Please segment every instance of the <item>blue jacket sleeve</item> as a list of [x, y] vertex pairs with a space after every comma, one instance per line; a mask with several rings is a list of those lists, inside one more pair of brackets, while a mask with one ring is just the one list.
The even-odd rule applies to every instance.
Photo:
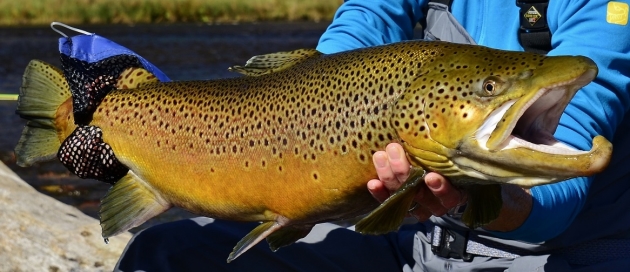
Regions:
[[[555, 135], [557, 139], [582, 150], [590, 150], [594, 136], [602, 135], [611, 141], [617, 127], [630, 107], [630, 29], [627, 23], [628, 16], [627, 3], [621, 3], [626, 6], [625, 16], [626, 24], [620, 24], [623, 20], [616, 21], [609, 17], [613, 11], [607, 0], [550, 1], [548, 12], [549, 25], [552, 32], [552, 51], [547, 55], [584, 55], [594, 60], [600, 69], [597, 78], [578, 92], [565, 110]], [[561, 234], [571, 224], [584, 205], [590, 186], [597, 176], [576, 178], [559, 183], [535, 187], [531, 189], [534, 202], [530, 215], [521, 227], [512, 232], [502, 233], [493, 232], [497, 237], [534, 242], [546, 241]], [[614, 171], [627, 171], [624, 169], [608, 169]]]
[[335, 15], [334, 20], [320, 39], [317, 49], [321, 52], [329, 54], [347, 50], [370, 46], [380, 45], [405, 40], [413, 39], [413, 30], [416, 24], [423, 15], [421, 9], [420, 1], [408, 0], [372, 1], [368, 0], [358, 1], [349, 0], [344, 2]]

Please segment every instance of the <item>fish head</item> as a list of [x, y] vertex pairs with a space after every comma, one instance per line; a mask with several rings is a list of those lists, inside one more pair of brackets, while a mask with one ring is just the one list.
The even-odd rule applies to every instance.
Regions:
[[581, 151], [558, 141], [553, 136], [563, 112], [577, 91], [594, 79], [598, 71], [594, 62], [588, 58], [580, 56], [547, 56], [531, 53], [503, 51], [482, 47], [447, 44], [435, 50], [434, 59], [426, 60], [421, 74], [396, 104], [393, 115], [394, 124], [412, 162], [465, 183], [509, 183], [527, 187], [559, 181], [578, 176], [587, 176], [602, 171], [608, 163], [613, 145], [601, 136], [595, 136], [591, 151]]

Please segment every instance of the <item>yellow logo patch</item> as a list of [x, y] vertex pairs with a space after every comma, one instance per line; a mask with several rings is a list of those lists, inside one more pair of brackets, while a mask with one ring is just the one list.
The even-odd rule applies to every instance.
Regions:
[[539, 19], [543, 17], [542, 16], [538, 10], [533, 6], [531, 6], [528, 10], [524, 15], [524, 16], [531, 26], [534, 26]]
[[607, 6], [607, 12], [606, 21], [611, 24], [627, 25], [628, 21], [629, 13], [629, 6], [627, 3], [617, 2], [609, 2]]

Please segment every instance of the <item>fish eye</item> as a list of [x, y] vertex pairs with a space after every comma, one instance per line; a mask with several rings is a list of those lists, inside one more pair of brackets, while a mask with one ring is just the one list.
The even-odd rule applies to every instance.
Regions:
[[488, 95], [492, 95], [495, 93], [496, 89], [496, 82], [493, 80], [486, 80], [483, 85], [483, 89], [486, 93]]

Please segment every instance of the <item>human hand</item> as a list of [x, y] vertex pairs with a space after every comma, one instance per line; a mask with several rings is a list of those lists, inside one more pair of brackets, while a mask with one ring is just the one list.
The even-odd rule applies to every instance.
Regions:
[[[426, 221], [431, 215], [440, 216], [446, 214], [448, 210], [466, 202], [466, 195], [457, 189], [443, 176], [433, 172], [426, 175], [424, 183], [415, 197], [414, 201], [419, 204], [409, 214], [421, 221]], [[378, 174], [379, 179], [370, 180], [367, 185], [370, 192], [378, 201], [383, 202], [405, 182], [409, 175], [410, 169], [410, 165], [400, 144], [392, 143], [387, 146], [385, 151], [379, 151], [373, 154], [373, 162]]]

